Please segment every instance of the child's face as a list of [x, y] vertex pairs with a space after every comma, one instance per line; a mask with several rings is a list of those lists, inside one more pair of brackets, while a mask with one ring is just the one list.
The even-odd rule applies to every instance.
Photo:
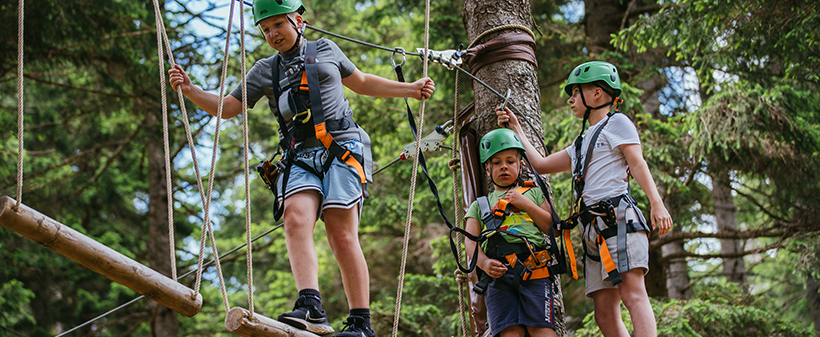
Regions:
[[282, 14], [270, 17], [260, 21], [259, 26], [268, 44], [279, 52], [286, 52], [290, 50], [297, 41], [298, 35], [296, 30], [288, 19], [287, 15], [292, 15], [291, 20], [300, 28], [303, 22], [301, 15], [290, 13], [292, 14]]
[[507, 186], [513, 184], [518, 178], [522, 165], [519, 150], [515, 149], [506, 149], [495, 154], [485, 163], [485, 168], [491, 176], [494, 183], [499, 186]]
[[593, 95], [590, 94], [590, 86], [584, 85], [575, 85], [572, 89], [572, 94], [568, 101], [568, 105], [569, 104], [574, 116], [577, 118], [583, 118], [586, 111], [586, 107], [582, 99], [581, 95], [586, 95], [584, 98], [586, 99], [587, 105], [593, 106], [591, 100]]

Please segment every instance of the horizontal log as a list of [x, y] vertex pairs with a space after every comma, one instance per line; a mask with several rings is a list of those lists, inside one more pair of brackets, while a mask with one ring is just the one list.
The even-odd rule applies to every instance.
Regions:
[[238, 335], [248, 337], [318, 337], [318, 335], [312, 333], [304, 330], [298, 329], [286, 324], [261, 315], [256, 313], [250, 318], [250, 312], [244, 308], [234, 307], [229, 310], [226, 316], [225, 323], [226, 328], [231, 332]]
[[187, 317], [192, 317], [198, 313], [202, 304], [202, 296], [191, 289], [164, 275], [135, 261], [120, 253], [26, 206], [21, 204], [19, 210], [15, 210], [16, 201], [8, 196], [0, 196], [0, 224], [72, 260], [165, 306]]

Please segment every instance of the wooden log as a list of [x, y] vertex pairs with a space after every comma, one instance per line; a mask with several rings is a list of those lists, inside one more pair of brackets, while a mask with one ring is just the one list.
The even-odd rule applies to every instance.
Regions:
[[22, 204], [18, 211], [13, 210], [17, 201], [7, 196], [0, 196], [0, 224], [72, 260], [165, 306], [187, 317], [192, 317], [198, 313], [202, 304], [202, 296], [191, 289], [164, 275], [135, 261], [120, 253]]
[[251, 319], [250, 312], [244, 308], [234, 307], [229, 310], [226, 316], [225, 325], [228, 331], [241, 336], [252, 337], [319, 337], [317, 335], [307, 331], [299, 329], [273, 319], [263, 316], [256, 312]]

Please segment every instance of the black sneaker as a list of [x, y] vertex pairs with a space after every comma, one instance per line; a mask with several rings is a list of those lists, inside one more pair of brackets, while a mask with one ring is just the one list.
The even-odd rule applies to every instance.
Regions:
[[340, 333], [336, 334], [330, 337], [375, 337], [375, 333], [369, 326], [365, 324], [364, 318], [357, 316], [349, 316], [344, 324], [345, 326]]
[[278, 317], [278, 321], [285, 323], [296, 328], [308, 331], [320, 335], [332, 334], [335, 330], [329, 324], [324, 310], [319, 309], [312, 305], [305, 304], [305, 298], [300, 296], [295, 305], [293, 311], [281, 314]]

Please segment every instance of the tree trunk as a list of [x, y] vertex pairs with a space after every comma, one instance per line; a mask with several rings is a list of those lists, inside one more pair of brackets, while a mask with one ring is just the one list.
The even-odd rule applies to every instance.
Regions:
[[[691, 295], [689, 287], [690, 281], [686, 259], [681, 257], [669, 260], [666, 260], [665, 266], [667, 297], [671, 299], [689, 299]], [[675, 241], [665, 245], [661, 249], [663, 256], [669, 256], [684, 253], [684, 241]], [[671, 233], [680, 231], [679, 227], [673, 226]]]
[[[145, 140], [146, 146], [148, 190], [149, 198], [147, 220], [147, 258], [151, 268], [167, 276], [171, 277], [171, 264], [176, 262], [171, 260], [170, 253], [168, 229], [168, 208], [165, 172], [164, 151], [162, 129], [157, 114], [148, 114], [145, 121], [148, 135]], [[177, 336], [178, 330], [178, 318], [175, 312], [153, 301], [149, 305], [151, 311], [150, 322], [151, 336], [161, 337]]]
[[806, 287], [807, 289], [807, 297], [810, 315], [811, 319], [814, 324], [815, 331], [820, 332], [820, 285], [817, 279], [813, 277], [812, 273], [807, 273]]
[[[540, 92], [537, 80], [537, 72], [535, 66], [525, 61], [508, 59], [487, 65], [474, 74], [490, 86], [503, 93], [508, 89], [513, 90], [509, 101], [520, 110], [519, 118], [527, 136], [536, 147], [544, 143], [540, 105]], [[509, 0], [501, 1], [488, 1], [466, 0], [463, 12], [463, 20], [469, 41], [474, 40], [490, 29], [506, 25], [518, 25], [530, 28], [530, 2]], [[474, 80], [475, 106], [477, 138], [498, 127], [494, 108], [502, 103], [502, 99]], [[556, 331], [557, 336], [567, 336], [560, 278], [556, 278], [554, 289], [555, 298], [554, 307]], [[524, 31], [516, 28], [511, 28], [492, 33], [481, 38], [477, 43], [485, 42], [503, 33]], [[486, 312], [471, 312], [471, 318], [475, 321], [486, 321]], [[484, 181], [484, 194], [490, 187], [490, 181]], [[542, 145], [539, 150], [544, 154]], [[485, 332], [478, 331], [479, 335]], [[530, 123], [524, 122], [529, 119]], [[535, 129], [530, 128], [531, 124]]]
[[[737, 215], [737, 211], [732, 193], [731, 184], [731, 179], [728, 172], [724, 170], [718, 170], [711, 174], [712, 182], [712, 193], [718, 233], [736, 233], [738, 230]], [[746, 269], [743, 257], [734, 257], [732, 258], [723, 258], [723, 272], [728, 282], [738, 283], [742, 288], [746, 283]], [[742, 250], [742, 244], [741, 240], [735, 239], [720, 239], [721, 247], [721, 254], [726, 255], [736, 254]], [[720, 164], [712, 161], [713, 166], [719, 166]]]

